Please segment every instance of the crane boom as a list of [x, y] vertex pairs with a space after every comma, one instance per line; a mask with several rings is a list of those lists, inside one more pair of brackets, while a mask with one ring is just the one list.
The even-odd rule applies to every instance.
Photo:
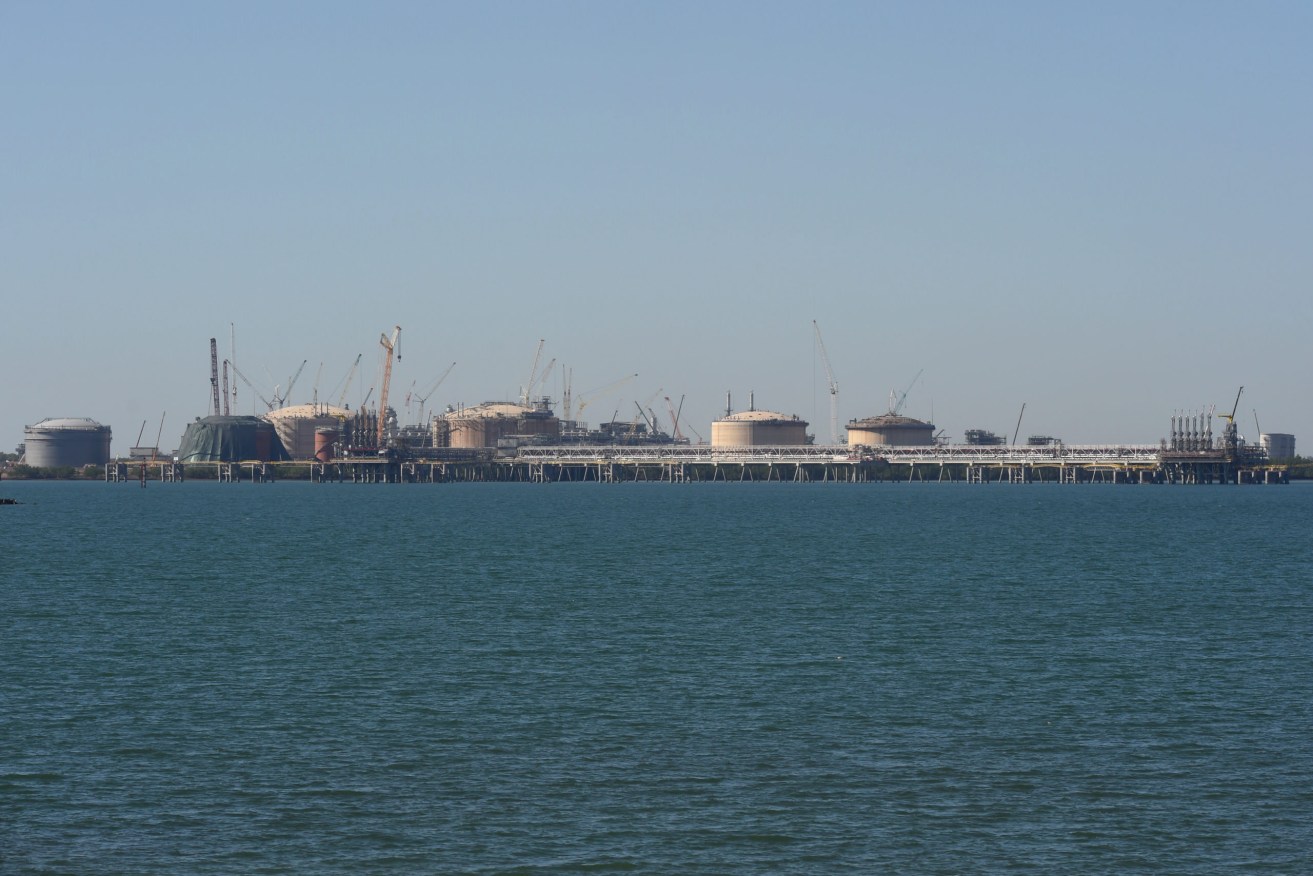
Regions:
[[575, 419], [581, 417], [584, 410], [590, 402], [603, 393], [616, 388], [637, 377], [639, 373], [633, 373], [618, 379], [599, 388], [590, 391], [580, 396], [575, 413]]
[[380, 396], [377, 437], [377, 446], [381, 451], [384, 447], [385, 429], [387, 410], [387, 403], [394, 353], [399, 337], [401, 327], [396, 325], [390, 340], [385, 333], [380, 335], [380, 344], [385, 351], [385, 364]]
[[308, 360], [303, 360], [293, 376], [289, 379], [286, 391], [279, 400], [281, 406], [290, 400], [291, 392], [296, 381], [299, 377], [307, 364]]
[[531, 370], [529, 377], [525, 385], [522, 397], [522, 404], [528, 405], [533, 386], [536, 380], [540, 358], [545, 343], [545, 339], [540, 339], [535, 353]]
[[266, 406], [270, 410], [274, 410], [274, 404], [263, 396], [255, 387], [247, 377], [237, 367], [232, 361], [225, 360], [232, 369], [235, 374], [249, 387]]
[[827, 376], [828, 393], [830, 397], [830, 439], [832, 445], [839, 445], [837, 400], [839, 389], [839, 385], [834, 375], [818, 322], [813, 320], [816, 341]]
[[681, 396], [681, 400], [678, 409], [677, 409], [669, 396], [665, 396], [664, 399], [667, 405], [672, 421], [672, 438], [678, 442], [683, 441], [684, 437], [680, 431], [679, 420], [685, 396]]
[[908, 395], [919, 379], [925, 369], [920, 369], [913, 379], [898, 397], [896, 402], [891, 408], [890, 413], [897, 415], [900, 414]]
[[416, 395], [420, 400], [419, 420], [422, 425], [424, 421], [424, 409], [428, 399], [439, 387], [444, 381], [456, 364], [457, 363], [453, 361], [425, 393]]
[[339, 408], [343, 407], [346, 395], [349, 390], [352, 380], [357, 370], [363, 354], [358, 354], [357, 358], [351, 367], [345, 379], [345, 384], [339, 397], [338, 404]]

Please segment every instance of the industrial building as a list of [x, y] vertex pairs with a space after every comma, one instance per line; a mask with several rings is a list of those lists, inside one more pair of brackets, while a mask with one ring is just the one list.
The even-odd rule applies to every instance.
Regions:
[[847, 427], [847, 442], [849, 446], [928, 446], [934, 444], [935, 425], [920, 420], [893, 413], [888, 413], [859, 420], [850, 421]]
[[304, 459], [317, 458], [326, 446], [330, 448], [336, 444], [344, 422], [355, 415], [347, 409], [323, 404], [302, 404], [275, 409], [262, 416], [273, 425], [284, 450], [293, 459]]
[[182, 463], [256, 461], [267, 462], [289, 458], [272, 423], [258, 416], [220, 416], [198, 418], [187, 426], [178, 450], [178, 461]]
[[561, 432], [560, 422], [546, 402], [542, 401], [535, 405], [507, 402], [488, 402], [470, 407], [451, 410], [434, 420], [434, 446], [456, 448], [488, 448], [501, 446], [508, 442], [513, 443], [558, 442]]
[[765, 410], [749, 410], [729, 414], [712, 422], [711, 447], [794, 446], [809, 444], [807, 433], [808, 423], [796, 416]]
[[79, 467], [87, 465], [102, 465], [109, 461], [112, 432], [111, 428], [89, 418], [46, 418], [24, 430], [24, 460], [27, 465], [38, 468], [59, 467]]

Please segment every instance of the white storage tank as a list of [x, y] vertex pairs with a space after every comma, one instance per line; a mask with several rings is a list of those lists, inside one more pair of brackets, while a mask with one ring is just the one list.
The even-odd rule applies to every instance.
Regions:
[[102, 465], [110, 461], [111, 428], [89, 418], [46, 418], [34, 425], [24, 427], [25, 459], [27, 465], [39, 468]]
[[808, 443], [806, 430], [809, 424], [795, 415], [791, 415], [765, 410], [749, 410], [731, 414], [712, 422], [711, 447], [794, 446], [800, 446]]
[[560, 437], [560, 421], [545, 404], [529, 405], [506, 402], [487, 402], [481, 405], [449, 411], [434, 423], [435, 446], [448, 446], [454, 448], [495, 448], [501, 440], [513, 437], [553, 443]]
[[928, 446], [934, 443], [935, 425], [912, 418], [890, 413], [850, 422], [847, 427], [848, 446]]
[[1284, 460], [1293, 458], [1295, 454], [1295, 435], [1286, 433], [1262, 433], [1260, 437], [1260, 443], [1270, 460]]

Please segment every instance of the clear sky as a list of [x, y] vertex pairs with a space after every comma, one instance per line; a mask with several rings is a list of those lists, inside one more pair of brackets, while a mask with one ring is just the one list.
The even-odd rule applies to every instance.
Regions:
[[[959, 439], [968, 427], [1011, 435], [1024, 402], [1022, 430], [1076, 442], [1157, 442], [1176, 409], [1230, 408], [1241, 383], [1240, 430], [1295, 432], [1305, 454], [1313, 449], [1313, 295], [1313, 5], [1306, 3], [846, 3], [0, 2], [0, 446], [12, 450], [26, 425], [48, 416], [90, 416], [114, 427], [114, 452], [125, 452], [146, 419], [150, 444], [163, 411], [166, 450], [209, 405], [209, 337], [226, 357], [234, 323], [239, 366], [268, 396], [308, 359], [291, 401], [308, 402], [321, 361], [320, 399], [328, 397], [363, 352], [350, 404], [378, 381], [379, 333], [403, 326], [392, 399], [432, 383], [452, 360], [458, 363], [429, 406], [516, 397], [544, 337], [544, 357], [570, 366], [576, 396], [635, 371], [639, 378], [591, 403], [584, 419], [630, 418], [636, 399], [686, 395], [685, 418], [706, 438], [725, 398], [806, 417], [824, 442], [830, 411], [811, 321], [818, 320], [840, 385], [840, 421], [877, 414], [924, 369], [903, 408]], [[560, 396], [559, 363], [546, 391]], [[242, 413], [256, 399], [240, 385]]]

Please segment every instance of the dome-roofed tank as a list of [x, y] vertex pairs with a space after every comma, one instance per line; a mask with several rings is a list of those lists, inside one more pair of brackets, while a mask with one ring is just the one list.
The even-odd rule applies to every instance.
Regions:
[[112, 429], [90, 418], [46, 418], [24, 430], [24, 460], [27, 465], [38, 468], [100, 465], [109, 461]]
[[849, 446], [863, 445], [868, 446], [926, 446], [934, 444], [935, 425], [891, 412], [882, 415], [850, 421], [847, 427], [847, 439]]
[[188, 425], [180, 443], [178, 458], [182, 463], [207, 462], [269, 461], [289, 459], [280, 441], [273, 424], [263, 418], [252, 416], [210, 416], [198, 419]]
[[340, 432], [343, 422], [354, 416], [351, 411], [326, 404], [303, 404], [279, 408], [264, 414], [263, 418], [271, 422], [285, 451], [294, 459], [308, 459], [317, 456], [316, 435], [321, 428]]
[[795, 415], [788, 415], [773, 411], [753, 409], [730, 414], [712, 422], [711, 447], [785, 446], [800, 446], [808, 443], [806, 430], [809, 424]]
[[535, 440], [556, 441], [560, 435], [560, 422], [545, 400], [535, 405], [526, 405], [508, 402], [486, 402], [480, 405], [452, 410], [437, 418], [434, 424], [436, 445], [457, 448], [481, 448], [496, 447], [501, 439], [519, 437]]

